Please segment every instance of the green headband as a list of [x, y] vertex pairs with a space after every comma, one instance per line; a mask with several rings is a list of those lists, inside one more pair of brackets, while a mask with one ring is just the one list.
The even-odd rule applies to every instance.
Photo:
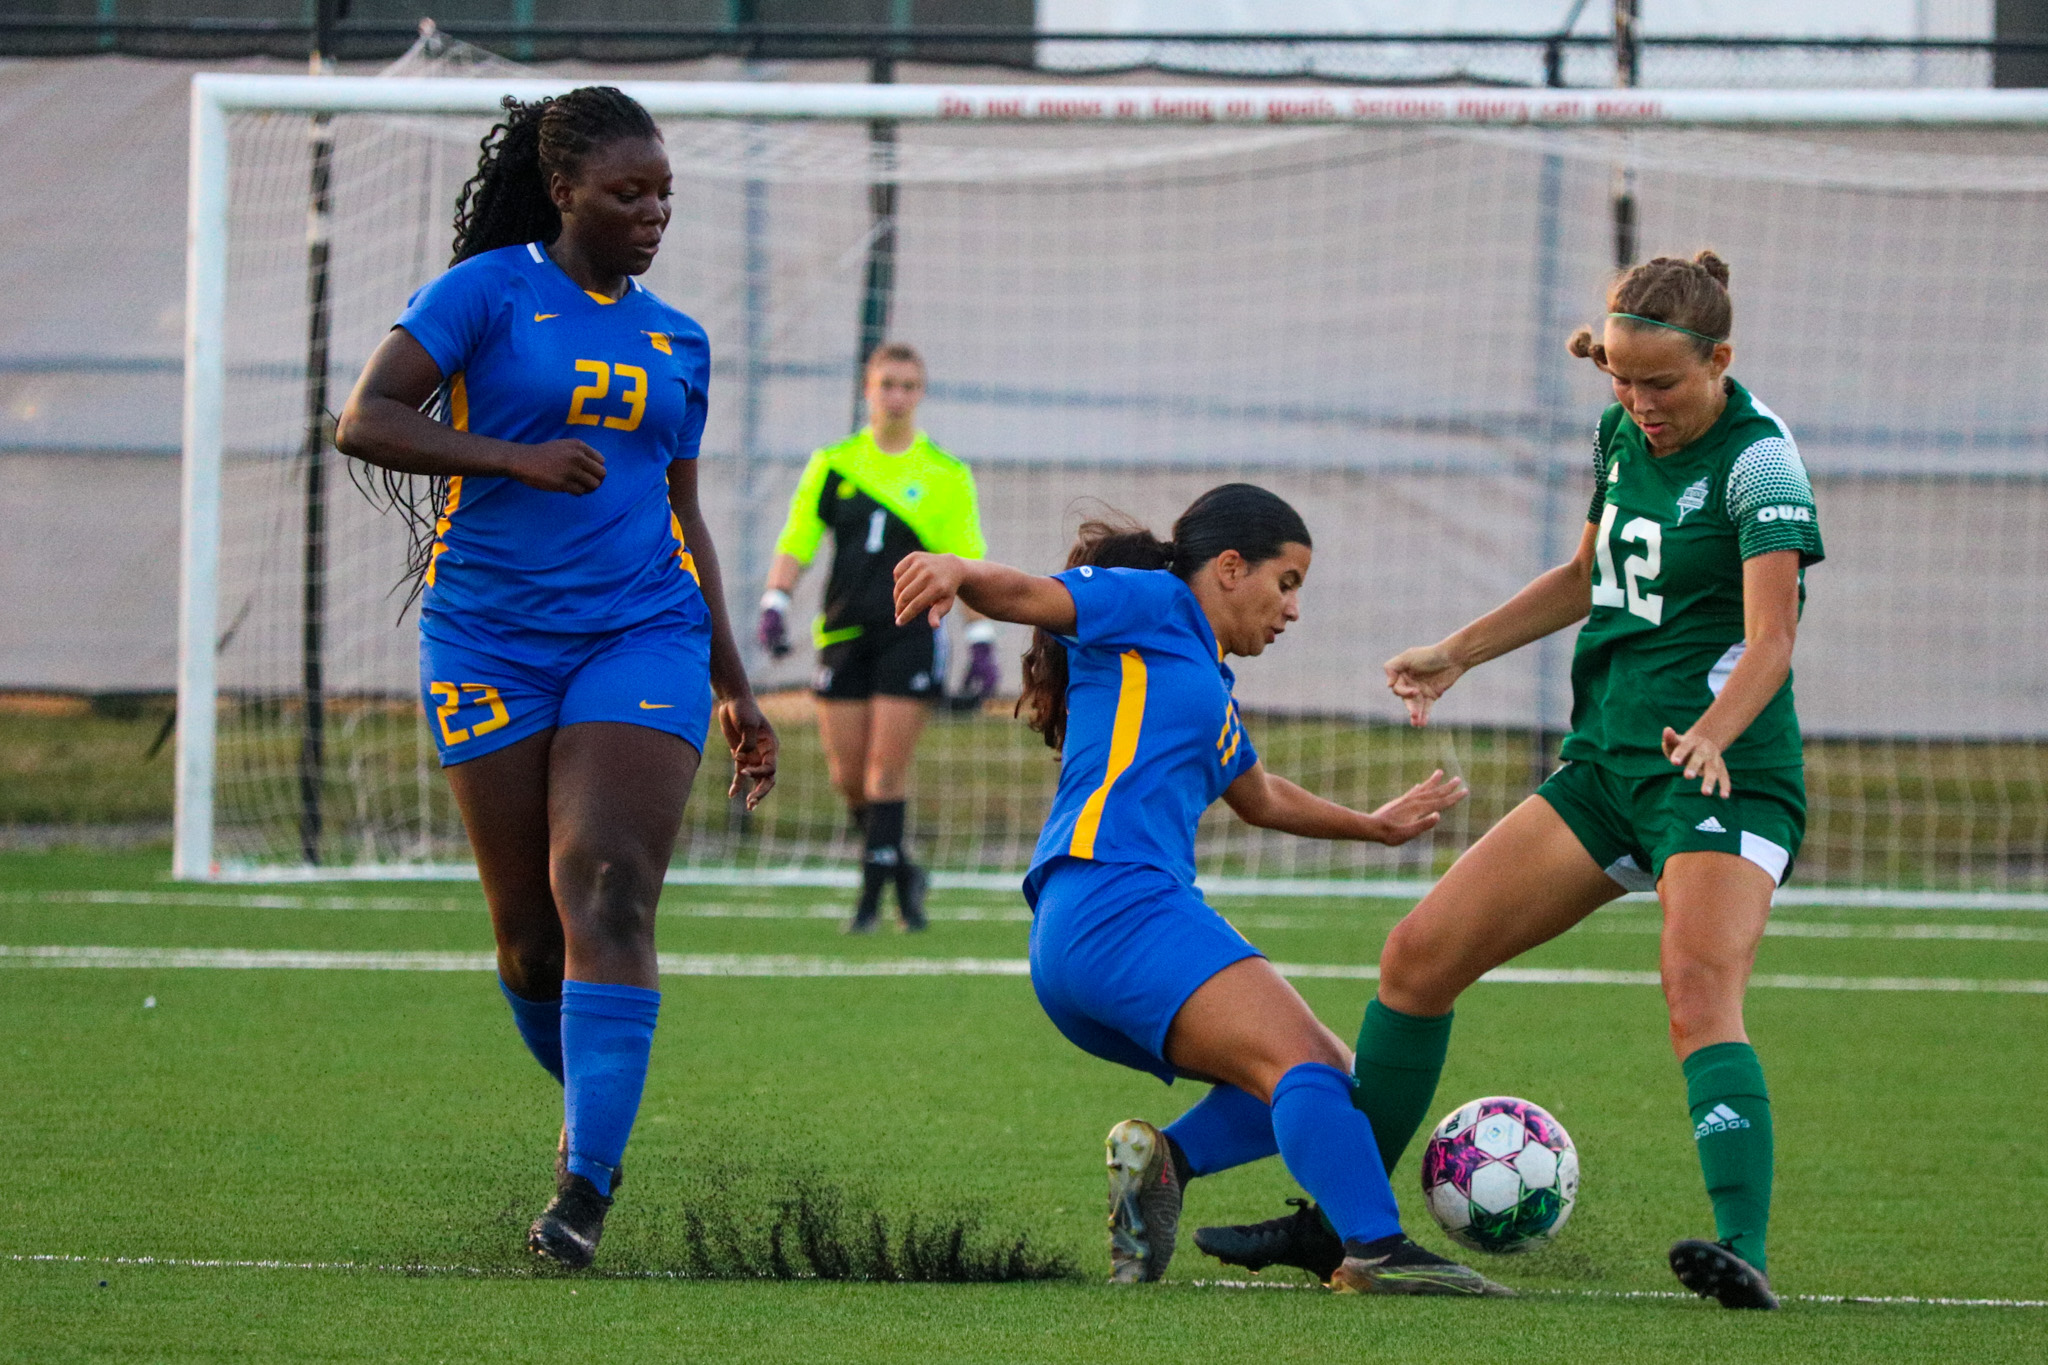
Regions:
[[1712, 344], [1722, 344], [1728, 339], [1724, 337], [1716, 337], [1668, 322], [1629, 313], [1609, 312], [1608, 317], [1628, 320], [1671, 330], [1705, 340]]

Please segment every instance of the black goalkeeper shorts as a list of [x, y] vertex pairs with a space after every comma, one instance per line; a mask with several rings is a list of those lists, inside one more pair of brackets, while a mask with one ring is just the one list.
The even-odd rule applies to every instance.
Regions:
[[820, 649], [813, 691], [821, 699], [840, 701], [866, 700], [876, 695], [905, 697], [925, 701], [941, 700], [944, 689], [944, 639], [924, 622], [908, 626], [865, 627], [857, 637], [832, 643]]

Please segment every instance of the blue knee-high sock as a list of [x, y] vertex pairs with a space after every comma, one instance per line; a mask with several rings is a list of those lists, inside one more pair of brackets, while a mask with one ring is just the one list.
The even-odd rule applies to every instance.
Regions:
[[1396, 1203], [1367, 1118], [1352, 1105], [1352, 1078], [1345, 1071], [1320, 1063], [1302, 1063], [1287, 1071], [1275, 1086], [1271, 1106], [1272, 1126], [1283, 1161], [1297, 1182], [1314, 1198], [1339, 1236], [1346, 1241], [1368, 1242], [1401, 1232]]
[[1274, 1134], [1272, 1112], [1267, 1105], [1241, 1089], [1219, 1084], [1164, 1130], [1177, 1143], [1190, 1168], [1183, 1174], [1191, 1176], [1208, 1175], [1273, 1156], [1279, 1150]]
[[561, 1010], [561, 1039], [565, 1068], [565, 1112], [568, 1151], [566, 1169], [589, 1180], [602, 1194], [610, 1195], [614, 1172], [622, 1157], [641, 1100], [661, 993], [632, 986], [565, 981]]
[[560, 998], [542, 1001], [530, 1000], [516, 994], [500, 977], [499, 985], [513, 1013], [516, 1028], [533, 1056], [559, 1084], [564, 1078], [561, 1032], [562, 1003]]

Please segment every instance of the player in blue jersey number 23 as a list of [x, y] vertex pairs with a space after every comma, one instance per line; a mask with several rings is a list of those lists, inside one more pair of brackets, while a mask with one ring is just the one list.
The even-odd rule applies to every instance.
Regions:
[[453, 267], [418, 293], [372, 356], [338, 424], [337, 447], [396, 476], [427, 476], [434, 496], [414, 565], [422, 578], [421, 698], [480, 871], [496, 937], [501, 984], [524, 1042], [565, 1090], [555, 1196], [528, 1233], [533, 1252], [572, 1269], [592, 1261], [644, 1085], [660, 998], [654, 944], [655, 906], [715, 707], [750, 807], [774, 784], [777, 738], [753, 700], [725, 612], [716, 557], [699, 508], [697, 452], [705, 420], [708, 349], [703, 329], [641, 286], [670, 218], [671, 173], [659, 129], [641, 106], [614, 88], [588, 87], [528, 104], [509, 100], [458, 203]]
[[1117, 1124], [1109, 1136], [1111, 1275], [1117, 1281], [1157, 1281], [1172, 1256], [1184, 1182], [1276, 1154], [1330, 1215], [1347, 1253], [1330, 1283], [1349, 1292], [1502, 1295], [1508, 1291], [1406, 1239], [1367, 1118], [1353, 1105], [1350, 1053], [1261, 954], [1205, 902], [1193, 884], [1195, 823], [1219, 795], [1249, 824], [1310, 837], [1403, 843], [1430, 829], [1465, 790], [1439, 773], [1369, 815], [1328, 801], [1264, 770], [1237, 713], [1226, 655], [1259, 656], [1299, 615], [1298, 596], [1311, 561], [1310, 535], [1296, 511], [1265, 489], [1235, 483], [1210, 490], [1184, 512], [1167, 543], [1136, 527], [1087, 524], [1063, 574], [1047, 577], [949, 555], [912, 553], [895, 568], [898, 622], [938, 618], [958, 600], [994, 619], [1032, 625], [1043, 633], [1027, 661], [1025, 705], [1062, 757], [1059, 786], [1023, 889], [1034, 911], [1030, 956], [1033, 987], [1056, 1027], [1082, 1049], [1169, 1082], [1180, 1076], [1211, 1083], [1209, 1094], [1164, 1131], [1137, 1119]]

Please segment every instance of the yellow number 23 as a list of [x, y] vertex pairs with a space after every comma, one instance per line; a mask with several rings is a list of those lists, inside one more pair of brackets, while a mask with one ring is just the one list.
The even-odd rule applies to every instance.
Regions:
[[[436, 718], [444, 742], [452, 746], [499, 729], [509, 723], [509, 713], [496, 687], [483, 684], [432, 682], [428, 691], [442, 703], [436, 707]], [[469, 704], [487, 706], [490, 716], [468, 729], [451, 728], [450, 721], [463, 703], [461, 693], [472, 693]]]
[[[591, 382], [575, 387], [566, 423], [570, 425], [601, 425], [605, 428], [631, 432], [637, 429], [643, 417], [648, 393], [648, 376], [643, 368], [625, 364], [610, 365], [597, 360], [579, 359], [574, 362], [575, 370], [592, 376]], [[596, 402], [607, 397], [614, 373], [629, 385], [619, 399], [629, 408], [626, 416], [610, 415], [601, 417], [585, 410], [585, 402]]]

